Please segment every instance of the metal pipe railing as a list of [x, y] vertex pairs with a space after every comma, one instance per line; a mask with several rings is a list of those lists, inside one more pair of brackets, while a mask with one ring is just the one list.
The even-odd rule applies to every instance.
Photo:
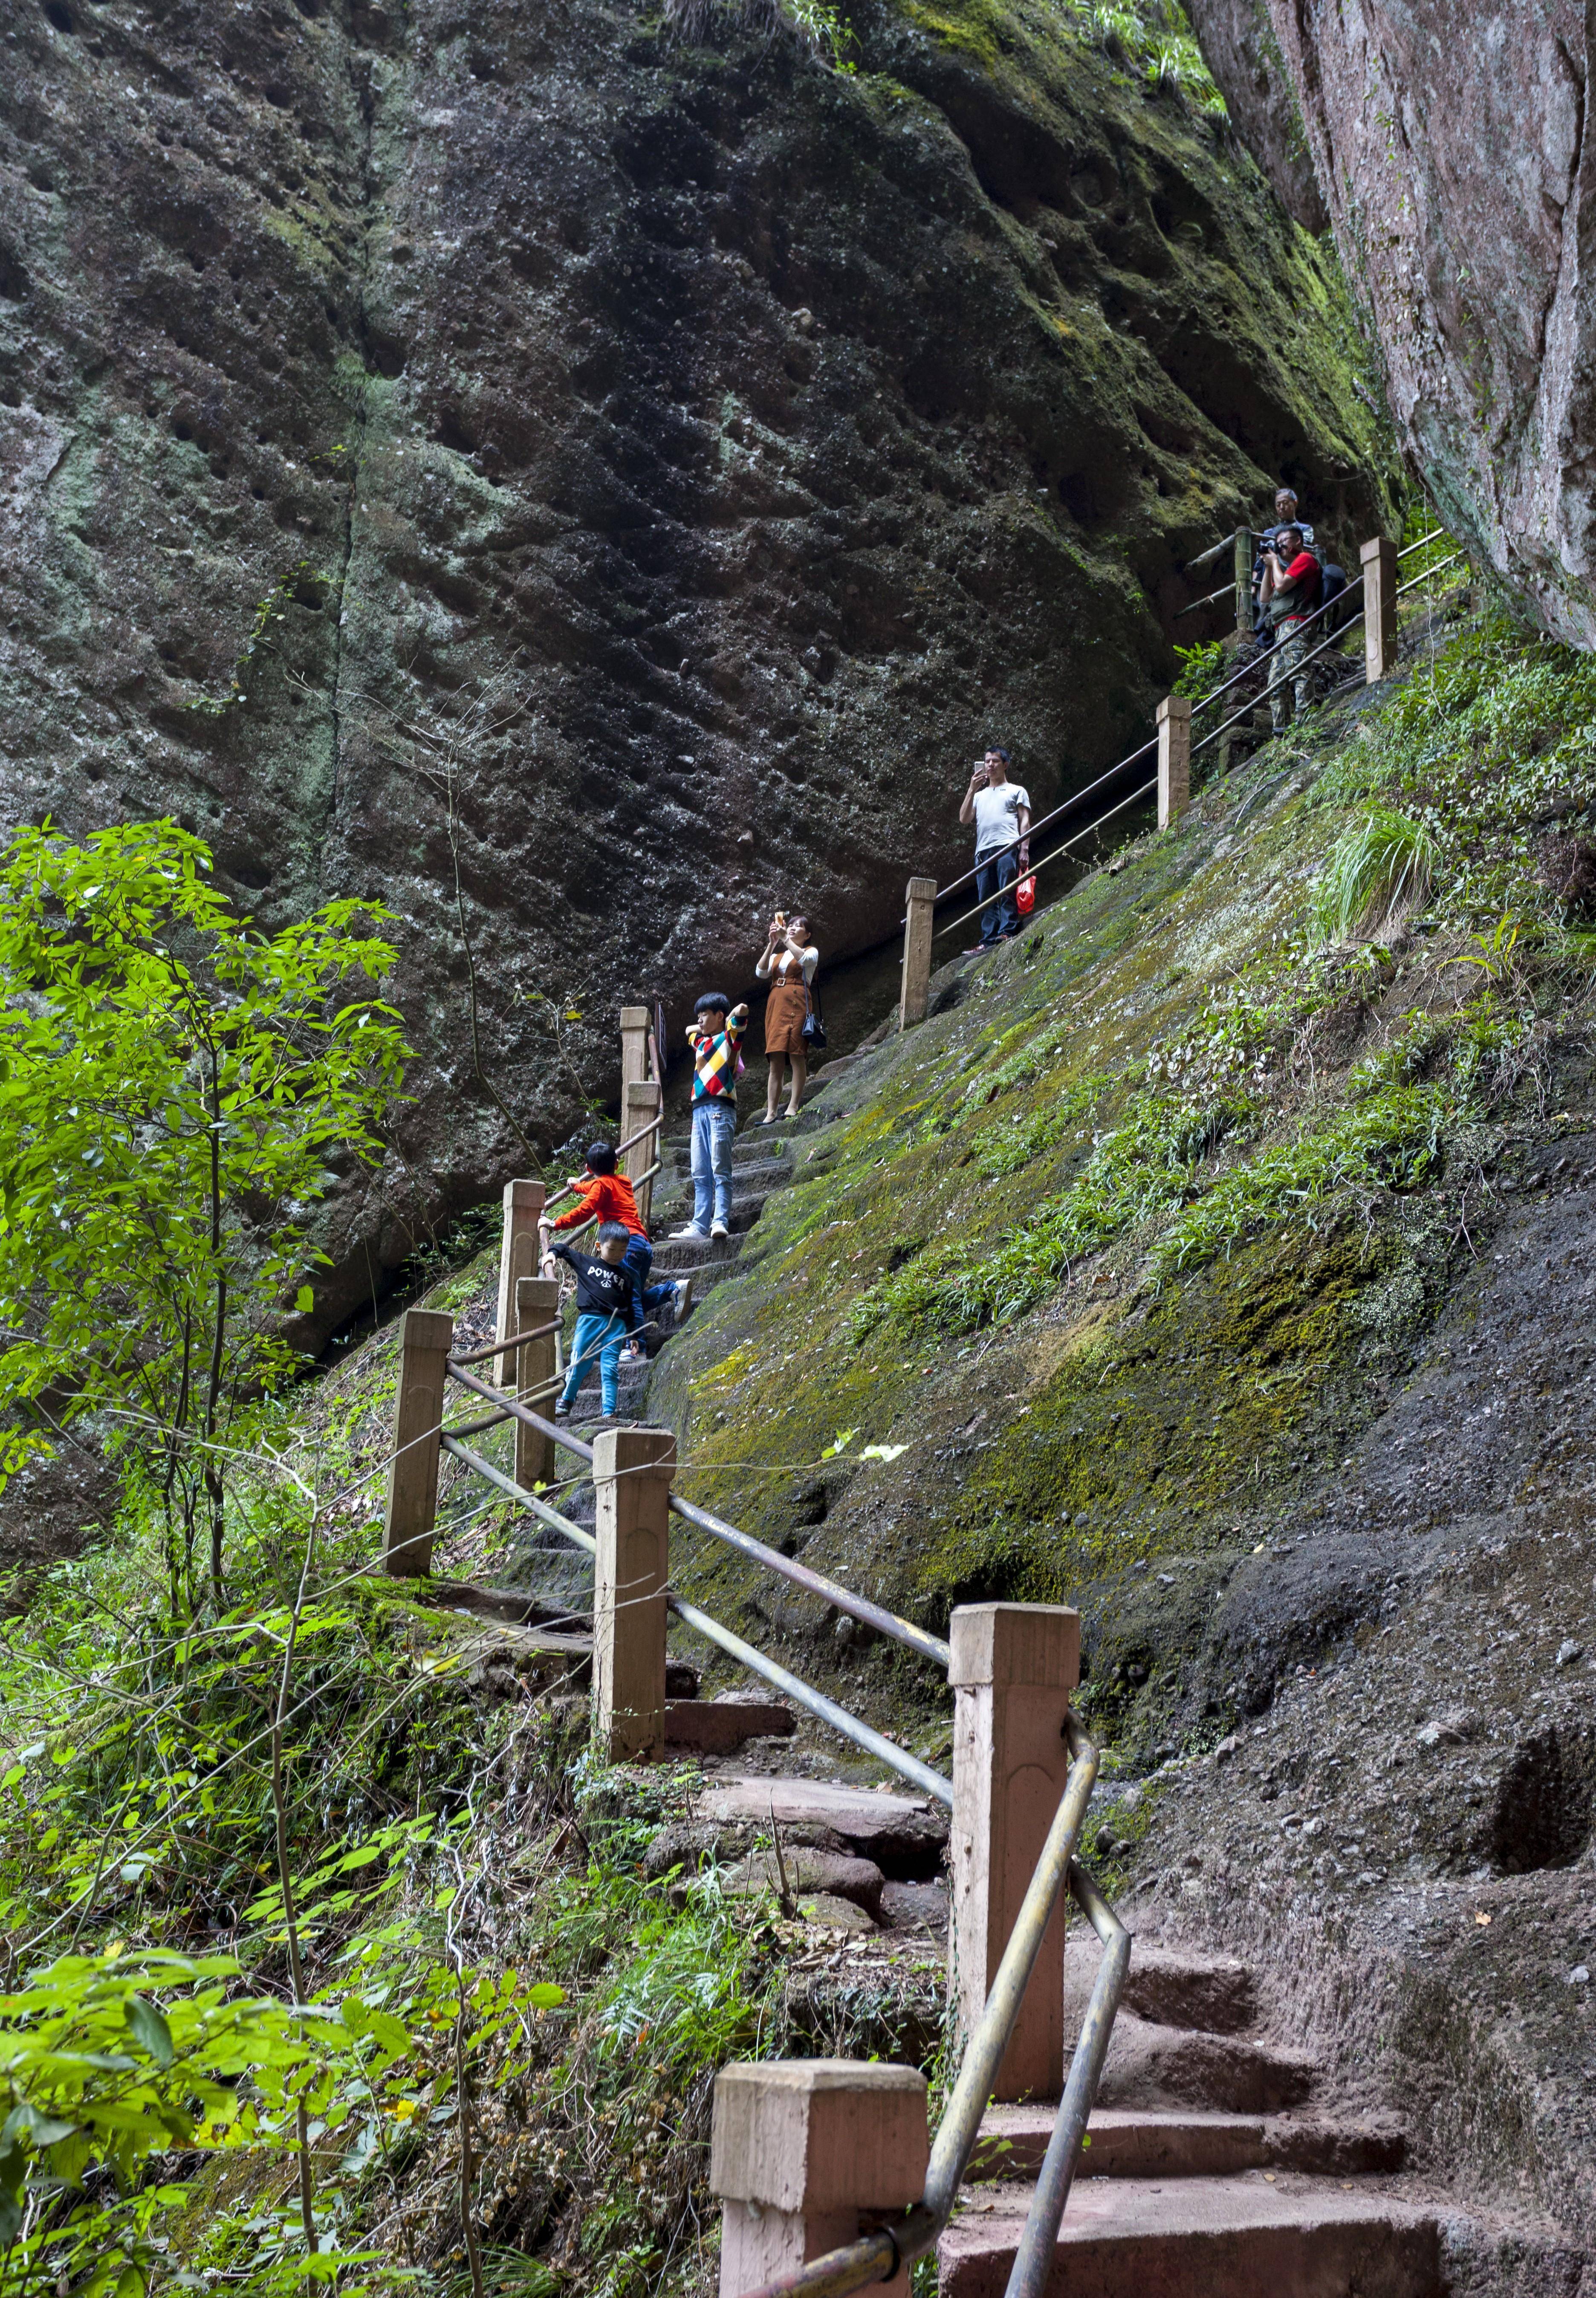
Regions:
[[[937, 1799], [952, 1806], [952, 1782], [733, 1633], [708, 1614], [666, 1590], [666, 1606], [687, 1626], [798, 1703], [856, 1745]], [[445, 1435], [443, 1447], [540, 1520], [591, 1556], [596, 1550], [595, 1538], [456, 1439]]]
[[1079, 2157], [1081, 2142], [1101, 2077], [1129, 1964], [1131, 1938], [1087, 1872], [1072, 1859], [1069, 1877], [1071, 1892], [1104, 1947], [1045, 2159], [1006, 2287], [1005, 2298], [1044, 2298], [1054, 2267], [1057, 2236]]
[[[946, 1671], [951, 1662], [951, 1650], [947, 1642], [768, 1546], [673, 1492], [670, 1500], [671, 1510], [716, 1539], [886, 1637], [908, 1646]], [[592, 1447], [524, 1404], [461, 1370], [459, 1360], [446, 1360], [448, 1374], [467, 1388], [591, 1464], [594, 1457]]]
[[[1048, 862], [1066, 853], [1117, 815], [1155, 791], [1158, 786], [1155, 779], [1137, 789], [1092, 821], [1072, 838], [1064, 841], [1030, 865], [1025, 874], [1035, 875]], [[979, 902], [968, 912], [936, 929], [933, 941], [969, 922], [1002, 897], [1002, 891], [985, 901]]]
[[543, 1337], [560, 1328], [560, 1319], [555, 1319], [542, 1326], [497, 1340], [481, 1348], [454, 1358], [453, 1362], [461, 1365], [471, 1365], [500, 1355], [516, 1351], [533, 1338]]
[[[1241, 708], [1192, 746], [1191, 753], [1193, 756], [1249, 715], [1267, 697], [1267, 686], [1263, 692], [1250, 697]], [[1289, 674], [1294, 678], [1297, 673], [1340, 641], [1364, 616], [1364, 609], [1360, 608], [1347, 622], [1303, 657]]]
[[1466, 553], [1461, 550], [1455, 551], [1447, 558], [1427, 567], [1399, 587], [1395, 594], [1399, 598], [1465, 557]]
[[1428, 534], [1398, 550], [1396, 556], [1399, 562], [1414, 551], [1426, 547], [1444, 535], [1446, 531], [1438, 526]]
[[1202, 599], [1190, 603], [1177, 611], [1171, 619], [1178, 619], [1228, 599], [1234, 599], [1237, 586], [1233, 583], [1228, 583]]
[[[744, 2298], [841, 2298], [884, 2279], [934, 2247], [950, 2216], [1058, 1896], [1067, 1881], [1104, 1905], [1089, 1876], [1077, 1867], [1073, 1854], [1096, 1777], [1099, 1755], [1073, 1714], [1064, 1726], [1072, 1759], [1063, 1794], [1015, 1922], [980, 2019], [966, 2045], [961, 2068], [931, 2148], [922, 2200], [878, 2231], [765, 2283]], [[1088, 2021], [1075, 2048], [1065, 2093], [1066, 2103], [1085, 2096], [1088, 2111], [1113, 2013], [1109, 2007], [1106, 2022]]]

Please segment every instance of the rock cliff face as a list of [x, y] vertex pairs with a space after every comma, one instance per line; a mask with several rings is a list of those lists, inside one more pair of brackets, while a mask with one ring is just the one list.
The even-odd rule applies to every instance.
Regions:
[[1593, 181], [1586, 111], [1589, 59], [1586, 12], [1568, 0], [1526, 0], [1513, 8], [1418, 0], [1399, 9], [1313, 0], [1193, 0], [1192, 16], [1210, 63], [1256, 154], [1289, 202], [1300, 188], [1301, 169], [1283, 124], [1298, 114], [1347, 270], [1364, 297], [1385, 358], [1391, 411], [1444, 517], [1502, 575], [1545, 626], [1584, 647], [1596, 642], [1596, 533], [1592, 526], [1592, 470], [1596, 453], [1596, 309], [1590, 279]]
[[680, 1010], [709, 977], [743, 978], [769, 900], [805, 898], [832, 955], [890, 930], [908, 867], [946, 867], [963, 849], [951, 804], [973, 745], [1001, 727], [1040, 798], [1128, 748], [1170, 672], [1167, 615], [1187, 594], [1173, 570], [1289, 472], [1332, 525], [1375, 517], [1384, 475], [1376, 434], [1350, 393], [1334, 273], [1212, 122], [1025, 7], [865, 12], [855, 77], [831, 73], [782, 37], [694, 48], [626, 4], [252, 0], [235, 7], [21, 0], [8, 12], [0, 110], [0, 512], [8, 598], [0, 649], [0, 765], [6, 819], [51, 815], [71, 830], [170, 813], [209, 839], [238, 897], [276, 920], [335, 892], [380, 897], [398, 913], [399, 1001], [418, 1046], [413, 1100], [389, 1172], [343, 1219], [343, 1275], [318, 1300], [336, 1318], [433, 1219], [489, 1189], [525, 1156], [471, 1071], [468, 967], [479, 982], [484, 1059], [528, 1136], [549, 1142], [613, 1086], [613, 1008], [658, 992]]

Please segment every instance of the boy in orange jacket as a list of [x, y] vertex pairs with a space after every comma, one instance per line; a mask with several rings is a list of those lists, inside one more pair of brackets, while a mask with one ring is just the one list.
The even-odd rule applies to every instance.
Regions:
[[[685, 1284], [669, 1283], [650, 1287], [647, 1282], [652, 1261], [652, 1249], [630, 1178], [616, 1171], [616, 1150], [608, 1143], [594, 1142], [585, 1153], [583, 1175], [573, 1178], [569, 1185], [576, 1194], [575, 1205], [556, 1219], [540, 1220], [540, 1250], [547, 1273], [552, 1274], [551, 1234], [584, 1224], [591, 1219], [618, 1224], [629, 1232], [629, 1242], [619, 1266], [632, 1279], [638, 1309], [637, 1327], [640, 1335], [649, 1311], [687, 1290]], [[641, 1336], [629, 1343], [626, 1353], [633, 1357], [643, 1353]], [[679, 1314], [685, 1311], [685, 1299], [678, 1300]]]

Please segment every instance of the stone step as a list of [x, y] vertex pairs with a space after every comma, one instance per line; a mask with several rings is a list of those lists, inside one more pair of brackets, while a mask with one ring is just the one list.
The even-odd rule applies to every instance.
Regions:
[[1312, 2094], [1316, 2064], [1310, 2056], [1260, 2039], [1208, 2033], [1148, 2021], [1121, 2009], [1117, 2017], [1098, 2092], [1099, 2104], [1111, 2107], [1192, 2106], [1230, 2113], [1273, 2112], [1301, 2104]]
[[[1117, 2109], [1095, 2107], [1077, 2173], [1078, 2178], [1220, 2177], [1255, 2169], [1283, 2168], [1329, 2177], [1393, 2172], [1401, 2168], [1406, 2153], [1405, 2133], [1394, 2126], [1324, 2117], [1239, 2115], [1199, 2109]], [[1053, 2102], [989, 2105], [972, 2162], [972, 2180], [1013, 2181], [1039, 2174], [1058, 2109]]]
[[768, 1826], [773, 1815], [780, 1826], [825, 1827], [860, 1856], [874, 1861], [887, 1877], [896, 1881], [922, 1881], [939, 1875], [949, 1828], [947, 1809], [927, 1798], [914, 1798], [814, 1778], [757, 1775], [720, 1777], [706, 1783], [694, 1806], [696, 1819], [707, 1824], [724, 1823]]
[[1123, 2008], [1148, 2021], [1226, 2035], [1245, 2032], [1255, 2023], [1257, 2013], [1256, 1988], [1253, 1971], [1236, 1958], [1189, 1955], [1138, 1942], [1134, 1949], [1122, 2000]]
[[668, 1699], [666, 1715], [666, 1745], [703, 1754], [715, 1755], [734, 1752], [753, 1738], [792, 1736], [797, 1725], [792, 1710], [781, 1703], [729, 1699]]
[[[1434, 2212], [1415, 2203], [1325, 2181], [1253, 2171], [1235, 2178], [1096, 2178], [1079, 2180], [1072, 2189], [1046, 2287], [1047, 2298], [1443, 2298], [1439, 2230]], [[969, 2194], [939, 2244], [939, 2298], [1003, 2298], [1033, 2190], [1017, 2184]]]
[[[734, 1169], [753, 1160], [788, 1156], [785, 1126], [766, 1128], [754, 1119], [733, 1139], [732, 1157]], [[680, 1159], [682, 1170], [686, 1171], [690, 1158], [691, 1144], [690, 1136], [667, 1137], [662, 1145], [663, 1155]]]
[[721, 1239], [666, 1239], [655, 1244], [652, 1273], [657, 1279], [692, 1271], [694, 1300], [699, 1298], [704, 1283], [716, 1267], [734, 1261], [740, 1246], [740, 1235], [734, 1227], [731, 1237]]

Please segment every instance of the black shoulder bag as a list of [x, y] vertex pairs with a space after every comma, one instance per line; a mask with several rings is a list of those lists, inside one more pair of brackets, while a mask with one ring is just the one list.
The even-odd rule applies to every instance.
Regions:
[[806, 983], [806, 1013], [801, 1033], [802, 1041], [806, 1054], [825, 1050], [828, 1044], [823, 1019], [817, 1005], [813, 988]]

